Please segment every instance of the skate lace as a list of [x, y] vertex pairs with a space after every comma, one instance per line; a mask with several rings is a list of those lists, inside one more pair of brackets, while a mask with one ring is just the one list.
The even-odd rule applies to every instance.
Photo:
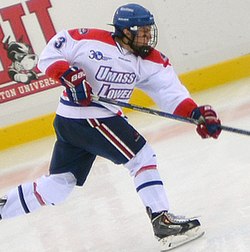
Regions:
[[171, 214], [173, 213], [165, 212], [164, 214], [171, 223], [178, 224], [186, 223], [190, 221], [190, 219], [185, 217], [186, 216], [177, 215]]

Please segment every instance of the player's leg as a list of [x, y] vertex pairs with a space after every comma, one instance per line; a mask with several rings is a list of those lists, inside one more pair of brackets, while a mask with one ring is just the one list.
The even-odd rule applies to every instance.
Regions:
[[138, 153], [130, 160], [124, 164], [126, 168], [130, 171], [131, 176], [133, 177], [136, 190], [142, 201], [145, 207], [149, 207], [154, 212], [169, 211], [169, 204], [167, 194], [162, 181], [161, 177], [157, 168], [157, 160], [156, 155], [150, 145], [147, 142]]
[[[102, 156], [106, 157], [117, 163], [123, 163], [128, 169], [134, 180], [136, 189], [147, 211], [152, 223], [155, 236], [161, 241], [162, 249], [167, 250], [195, 239], [203, 234], [199, 229], [200, 225], [199, 221], [196, 219], [189, 219], [173, 215], [168, 212], [169, 208], [168, 200], [164, 186], [157, 168], [157, 161], [155, 153], [142, 136], [130, 125], [124, 120], [116, 118], [108, 118], [110, 119], [98, 120], [90, 120], [91, 125], [95, 128], [108, 140], [109, 146], [108, 145], [103, 149]], [[112, 152], [112, 158], [108, 157]]]
[[[96, 156], [87, 152], [82, 148], [75, 146], [73, 140], [79, 138], [79, 134], [71, 134], [81, 130], [81, 123], [75, 122], [76, 128], [74, 132], [69, 129], [74, 122], [66, 120], [61, 122], [65, 131], [65, 135], [61, 135], [57, 125], [55, 127], [58, 139], [55, 144], [52, 157], [50, 164], [50, 175], [41, 177], [36, 180], [37, 181], [25, 183], [11, 190], [0, 202], [0, 215], [2, 219], [8, 218], [33, 212], [43, 206], [50, 205], [55, 205], [64, 201], [69, 195], [75, 186], [76, 185], [83, 185], [88, 175]], [[72, 142], [65, 141], [65, 137], [70, 137]]]
[[205, 233], [200, 228], [200, 224], [199, 220], [186, 218], [182, 216], [176, 216], [168, 212], [169, 208], [168, 199], [159, 173], [157, 169], [157, 164], [156, 155], [147, 142], [142, 148], [132, 159], [125, 163], [125, 167], [127, 167], [134, 178], [135, 187], [143, 203], [146, 208], [152, 224], [155, 237], [160, 241], [162, 251], [166, 251], [191, 241], [203, 235]]
[[94, 144], [95, 154], [102, 156], [118, 164], [123, 164], [127, 167], [134, 179], [136, 189], [145, 206], [146, 207], [150, 207], [154, 212], [165, 211], [169, 208], [167, 196], [161, 178], [157, 169], [157, 162], [155, 153], [146, 141], [143, 136], [138, 133], [135, 128], [130, 125], [127, 120], [118, 116], [114, 117], [101, 119], [88, 119], [87, 121], [96, 133], [96, 135], [92, 134], [95, 138], [93, 143], [98, 143], [98, 147]]
[[[24, 183], [13, 189], [0, 201], [0, 218], [4, 219], [33, 212], [43, 206], [50, 205], [55, 205], [64, 201], [69, 195], [75, 186], [76, 185], [83, 185], [89, 173], [89, 171], [95, 158], [96, 157], [83, 150], [78, 151], [73, 147], [67, 144], [57, 141], [55, 145], [50, 168], [50, 175], [43, 176], [35, 180], [37, 181]], [[64, 150], [67, 152], [63, 154]]]
[[39, 178], [33, 182], [28, 182], [20, 185], [10, 190], [2, 200], [2, 206], [0, 205], [0, 214], [2, 219], [9, 218], [33, 212], [43, 206], [48, 205], [55, 205], [65, 200], [70, 193], [73, 189], [76, 184], [76, 179], [72, 173], [68, 172], [69, 173], [65, 173], [53, 175], [43, 176]]
[[[56, 141], [51, 161], [49, 170], [50, 174], [58, 174], [68, 172], [72, 173], [76, 179], [76, 185], [81, 186], [83, 185], [88, 175], [96, 156], [92, 154], [80, 147], [78, 147], [62, 140], [60, 136], [58, 136], [58, 140]], [[84, 136], [80, 133], [73, 136], [76, 138], [84, 138]]]

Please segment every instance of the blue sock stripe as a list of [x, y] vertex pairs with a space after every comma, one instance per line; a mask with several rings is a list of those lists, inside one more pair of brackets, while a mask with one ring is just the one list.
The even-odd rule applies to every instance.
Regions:
[[163, 185], [163, 182], [161, 181], [149, 181], [151, 182], [147, 182], [143, 184], [142, 184], [136, 188], [137, 193], [138, 192], [142, 189], [146, 187], [152, 186], [155, 185]]
[[28, 208], [24, 199], [24, 197], [22, 187], [20, 184], [18, 187], [18, 190], [20, 201], [24, 210], [26, 214], [30, 213], [29, 209]]

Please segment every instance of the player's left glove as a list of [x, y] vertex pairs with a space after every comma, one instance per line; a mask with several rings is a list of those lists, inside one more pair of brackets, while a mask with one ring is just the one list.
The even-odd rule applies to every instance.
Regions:
[[92, 89], [90, 85], [86, 80], [86, 75], [84, 70], [83, 69], [79, 69], [76, 67], [71, 67], [62, 75], [60, 79], [62, 83], [62, 85], [66, 87], [66, 90], [69, 100], [77, 104], [84, 106], [88, 106], [91, 102], [91, 93]]
[[216, 113], [210, 105], [204, 105], [206, 106], [201, 106], [194, 109], [191, 114], [191, 118], [192, 118], [198, 121], [198, 124], [196, 130], [199, 135], [203, 138], [207, 138], [211, 137], [217, 139], [221, 132], [221, 123]]

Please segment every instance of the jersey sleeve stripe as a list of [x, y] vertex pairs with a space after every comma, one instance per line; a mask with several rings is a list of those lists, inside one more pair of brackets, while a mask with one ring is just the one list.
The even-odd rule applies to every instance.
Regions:
[[46, 69], [46, 75], [58, 81], [59, 79], [65, 71], [69, 69], [70, 66], [68, 62], [64, 61], [57, 61], [55, 62]]
[[183, 100], [176, 108], [174, 112], [175, 116], [176, 115], [187, 117], [190, 117], [193, 110], [194, 109], [198, 106], [197, 105], [193, 100], [194, 99], [188, 98], [187, 98]]

